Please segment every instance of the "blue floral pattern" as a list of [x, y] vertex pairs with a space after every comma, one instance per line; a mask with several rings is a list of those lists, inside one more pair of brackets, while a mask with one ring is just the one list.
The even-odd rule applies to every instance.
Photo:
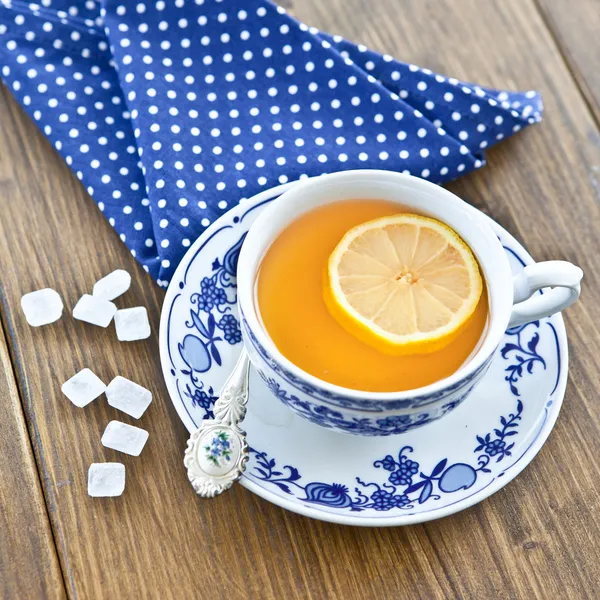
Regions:
[[203, 388], [204, 386], [192, 373], [188, 373], [192, 381], [193, 389], [188, 382], [185, 389], [184, 395], [191, 399], [192, 405], [204, 409], [203, 419], [214, 419], [213, 407], [218, 397], [214, 395], [214, 391], [212, 387], [208, 387], [205, 391]]
[[509, 457], [515, 444], [507, 442], [507, 438], [517, 435], [519, 423], [522, 419], [523, 407], [522, 401], [518, 398], [515, 412], [508, 415], [500, 417], [500, 427], [494, 429], [492, 433], [488, 433], [482, 436], [478, 435], [476, 437], [478, 444], [474, 451], [476, 452], [483, 451], [490, 457], [495, 457], [497, 462], [502, 461], [505, 457]]
[[219, 467], [231, 461], [231, 456], [232, 452], [231, 448], [230, 437], [228, 433], [224, 431], [220, 431], [212, 438], [210, 443], [204, 447], [206, 459], [216, 467]]
[[414, 448], [407, 445], [401, 448], [396, 456], [389, 454], [373, 463], [374, 467], [387, 473], [386, 481], [366, 482], [356, 476], [357, 485], [351, 493], [348, 487], [338, 483], [313, 482], [303, 483], [301, 474], [297, 468], [288, 464], [278, 469], [276, 461], [265, 453], [252, 448], [250, 450], [255, 459], [251, 476], [263, 482], [274, 485], [286, 494], [292, 495], [303, 501], [339, 509], [348, 509], [355, 512], [370, 509], [377, 511], [388, 511], [394, 509], [411, 509], [432, 500], [439, 500], [442, 493], [449, 494], [471, 488], [479, 478], [490, 474], [489, 463], [493, 459], [499, 462], [511, 453], [514, 443], [507, 444], [506, 439], [517, 434], [524, 404], [518, 398], [515, 411], [500, 418], [500, 427], [489, 433], [474, 436], [478, 444], [474, 450], [474, 458], [471, 464], [460, 462], [452, 463], [446, 458], [440, 459], [427, 475], [422, 470], [419, 462], [410, 458]]
[[219, 328], [223, 331], [224, 337], [229, 344], [234, 345], [241, 342], [242, 340], [241, 332], [238, 321], [234, 315], [230, 314], [225, 314], [217, 324]]
[[512, 336], [516, 336], [516, 341], [507, 343], [501, 348], [501, 355], [504, 360], [514, 360], [505, 370], [507, 373], [505, 380], [509, 382], [511, 392], [516, 396], [520, 396], [517, 384], [526, 372], [532, 374], [534, 367], [537, 362], [546, 370], [546, 363], [536, 350], [540, 339], [538, 331], [536, 331], [526, 341], [523, 339], [531, 326], [535, 327], [539, 330], [540, 322], [536, 321], [507, 330], [506, 335]]
[[246, 233], [244, 233], [239, 239], [225, 254], [221, 261], [218, 257], [212, 261], [212, 274], [200, 280], [200, 291], [192, 294], [190, 298], [190, 318], [184, 325], [193, 332], [186, 335], [178, 345], [179, 354], [187, 366], [181, 373], [189, 377], [189, 381], [186, 385], [184, 395], [192, 399], [192, 405], [202, 407], [205, 411], [205, 418], [215, 418], [212, 410], [216, 397], [212, 388], [206, 390], [198, 375], [211, 369], [213, 362], [219, 367], [223, 364], [218, 344], [225, 342], [232, 345], [240, 344], [242, 339], [239, 321], [231, 311], [237, 300], [235, 277], [239, 255]]
[[314, 404], [289, 393], [276, 381], [259, 369], [257, 372], [265, 382], [270, 391], [282, 402], [297, 413], [314, 423], [323, 427], [341, 430], [351, 434], [384, 436], [399, 434], [436, 420], [457, 406], [467, 396], [471, 389], [467, 389], [464, 394], [445, 404], [431, 413], [423, 412], [407, 415], [396, 415], [379, 418], [359, 417], [348, 418], [341, 412], [322, 405]]

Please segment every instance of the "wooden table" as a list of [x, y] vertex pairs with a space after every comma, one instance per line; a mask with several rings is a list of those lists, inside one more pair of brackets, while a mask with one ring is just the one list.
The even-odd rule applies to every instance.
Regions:
[[[571, 347], [570, 376], [564, 407], [554, 432], [534, 462], [514, 482], [480, 505], [440, 521], [397, 529], [359, 529], [312, 521], [267, 503], [241, 487], [212, 502], [200, 502], [192, 492], [181, 464], [187, 435], [166, 393], [158, 358], [158, 322], [163, 293], [139, 267], [78, 182], [4, 88], [0, 92], [0, 356], [0, 595], [3, 599], [72, 598], [237, 598], [310, 599], [598, 598], [600, 581], [600, 492], [598, 460], [600, 453], [600, 234], [600, 5], [597, 0], [328, 0], [288, 1], [284, 3], [302, 20], [443, 73], [497, 87], [541, 90], [545, 101], [546, 119], [490, 152], [488, 167], [451, 185], [451, 189], [498, 220], [540, 260], [561, 257], [581, 265], [586, 274], [583, 299], [565, 315]], [[146, 344], [122, 345], [104, 331], [67, 318], [39, 330], [28, 327], [18, 304], [21, 294], [47, 285], [57, 289], [69, 307], [101, 276], [119, 266], [133, 272], [133, 284], [125, 302], [148, 306], [155, 334]], [[105, 382], [118, 373], [149, 386], [156, 398], [142, 425], [150, 431], [150, 442], [140, 458], [131, 458], [103, 449], [98, 440], [108, 420], [125, 417], [101, 401], [81, 411], [62, 398], [59, 385], [84, 365], [92, 367]], [[124, 496], [97, 502], [86, 495], [86, 471], [91, 461], [124, 460], [130, 474]]]

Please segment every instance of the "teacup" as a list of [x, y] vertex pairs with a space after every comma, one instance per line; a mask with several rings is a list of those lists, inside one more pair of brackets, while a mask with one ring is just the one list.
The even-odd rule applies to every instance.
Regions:
[[[507, 329], [551, 315], [569, 306], [580, 296], [581, 268], [564, 261], [549, 261], [530, 265], [514, 278], [507, 257], [496, 235], [481, 214], [449, 191], [422, 179], [393, 172], [374, 170], [355, 170], [326, 175], [298, 183], [265, 209], [253, 225], [245, 240], [239, 257], [237, 281], [238, 301], [244, 343], [253, 365], [272, 393], [295, 412], [321, 426], [352, 434], [382, 436], [402, 433], [440, 418], [462, 403], [485, 374]], [[261, 260], [273, 240], [299, 216], [320, 206], [334, 202], [367, 198], [379, 199], [397, 203], [401, 212], [408, 210], [438, 219], [456, 230], [477, 256], [486, 283], [489, 306], [487, 327], [477, 347], [467, 361], [452, 375], [425, 387], [401, 392], [367, 392], [344, 388], [324, 381], [303, 371], [280, 353], [262, 324], [255, 294], [257, 275]], [[554, 288], [541, 295], [534, 292], [547, 287]]]

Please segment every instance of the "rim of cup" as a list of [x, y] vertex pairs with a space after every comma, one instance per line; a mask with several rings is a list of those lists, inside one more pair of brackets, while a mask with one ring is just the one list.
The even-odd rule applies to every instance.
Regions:
[[[440, 392], [466, 378], [480, 367], [495, 350], [508, 326], [513, 302], [512, 272], [504, 249], [491, 227], [476, 209], [448, 190], [420, 178], [405, 174], [381, 170], [350, 170], [303, 180], [285, 192], [265, 209], [253, 224], [246, 237], [239, 256], [237, 281], [239, 306], [248, 326], [269, 355], [284, 368], [309, 384], [330, 393], [355, 399], [390, 400], [408, 399]], [[392, 201], [421, 214], [438, 219], [453, 228], [464, 240], [476, 256], [486, 284], [488, 295], [488, 316], [486, 328], [474, 354], [454, 373], [429, 385], [409, 390], [393, 392], [374, 392], [348, 388], [325, 381], [301, 369], [281, 353], [266, 330], [259, 315], [255, 290], [257, 273], [264, 255], [275, 238], [298, 217], [322, 205], [347, 200], [359, 200], [365, 198]]]

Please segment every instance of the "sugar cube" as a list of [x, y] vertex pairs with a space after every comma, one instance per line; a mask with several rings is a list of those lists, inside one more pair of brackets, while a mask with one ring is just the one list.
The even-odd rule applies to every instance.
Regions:
[[117, 337], [119, 341], [134, 341], [148, 338], [151, 333], [146, 307], [133, 307], [135, 308], [122, 309], [118, 310], [114, 317], [115, 326]]
[[111, 301], [125, 293], [129, 289], [131, 282], [131, 275], [126, 271], [122, 269], [117, 269], [96, 282], [93, 288], [93, 296]]
[[50, 288], [44, 288], [24, 295], [21, 299], [21, 305], [27, 321], [29, 325], [36, 327], [52, 323], [56, 321], [61, 317], [63, 308], [63, 303], [58, 293], [54, 290]]
[[120, 410], [137, 419], [141, 417], [152, 401], [152, 395], [150, 391], [143, 387], [121, 376], [116, 376], [107, 387], [105, 392], [109, 405]]
[[79, 320], [106, 328], [112, 320], [118, 308], [111, 302], [102, 298], [86, 294], [84, 294], [73, 309], [73, 317]]
[[110, 497], [119, 496], [123, 493], [125, 486], [125, 466], [120, 463], [92, 463], [89, 468], [88, 473], [88, 495], [92, 497]]
[[103, 393], [106, 389], [106, 385], [88, 368], [85, 368], [79, 372], [64, 383], [61, 388], [62, 391], [75, 406], [80, 407], [86, 406]]
[[107, 425], [101, 440], [102, 444], [106, 447], [134, 456], [139, 456], [149, 437], [149, 433], [143, 429], [114, 420]]

